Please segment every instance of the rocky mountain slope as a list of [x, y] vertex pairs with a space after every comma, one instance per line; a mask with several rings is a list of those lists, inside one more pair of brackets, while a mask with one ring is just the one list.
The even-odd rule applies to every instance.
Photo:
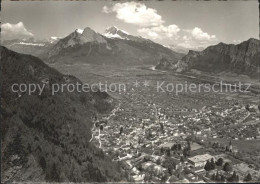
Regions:
[[206, 49], [200, 52], [198, 51], [191, 51], [175, 64], [170, 62], [169, 61], [167, 65], [162, 63], [156, 66], [159, 69], [165, 69], [163, 70], [172, 69], [181, 72], [190, 70], [191, 69], [196, 69], [201, 71], [217, 73], [224, 72], [235, 72], [233, 73], [248, 75], [252, 77], [257, 77], [260, 71], [260, 41], [256, 39], [250, 39], [237, 45], [220, 43], [216, 45], [207, 47]]
[[173, 63], [165, 58], [161, 58], [161, 59], [157, 65], [156, 64], [155, 69], [160, 70], [172, 70], [176, 69], [176, 65], [177, 64]]
[[[50, 68], [39, 59], [29, 55], [19, 54], [1, 46], [0, 51], [1, 57], [0, 61], [1, 71], [1, 114], [0, 118], [1, 122], [1, 148], [2, 182], [24, 181], [37, 182], [47, 181], [66, 182], [64, 181], [79, 182], [96, 182], [119, 181], [126, 181], [118, 164], [114, 162], [99, 149], [93, 146], [89, 141], [91, 137], [92, 119], [95, 114], [107, 112], [111, 110], [114, 102], [106, 93], [96, 92], [83, 93], [73, 92], [69, 92], [65, 90], [54, 95], [51, 94], [51, 88], [52, 84], [59, 84], [80, 82], [76, 77], [63, 75], [54, 69]], [[39, 90], [30, 95], [26, 92], [12, 92], [11, 86], [15, 83], [46, 85], [41, 95], [38, 95]]]
[[183, 55], [175, 52], [165, 47], [150, 40], [135, 36], [130, 35], [124, 31], [120, 30], [116, 27], [112, 27], [107, 29], [104, 35], [101, 35], [88, 27], [81, 31], [77, 30], [59, 41], [48, 54], [48, 58], [46, 58], [47, 61], [53, 63], [84, 63], [103, 64], [130, 65], [157, 64], [159, 59], [163, 57], [170, 59], [174, 62], [177, 62]]

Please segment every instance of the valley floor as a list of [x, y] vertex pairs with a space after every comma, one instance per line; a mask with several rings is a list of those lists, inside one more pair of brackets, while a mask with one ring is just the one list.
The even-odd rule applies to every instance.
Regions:
[[[216, 83], [220, 76], [214, 78], [198, 75], [184, 75], [154, 70], [149, 66], [124, 68], [120, 67], [99, 65], [51, 65], [63, 73], [74, 75], [86, 83], [120, 83], [126, 85], [126, 89], [108, 93], [118, 100], [118, 106], [108, 115], [98, 117], [97, 125], [93, 127], [93, 135], [91, 141], [113, 158], [114, 161], [120, 161], [123, 167], [129, 174], [129, 180], [139, 182], [145, 181], [162, 182], [181, 182], [224, 181], [231, 181], [234, 170], [241, 182], [250, 172], [253, 181], [260, 181], [260, 158], [258, 154], [260, 150], [259, 140], [260, 136], [260, 113], [258, 108], [259, 102], [259, 93], [255, 92], [244, 93], [240, 92], [195, 92], [187, 91], [176, 94], [176, 89], [172, 91], [166, 90], [166, 85], [162, 85], [165, 91], [158, 91], [158, 84], [198, 84], [207, 82]], [[195, 156], [203, 160], [204, 157], [213, 158], [216, 162], [220, 157], [225, 161], [222, 165], [216, 165], [210, 169], [205, 170], [204, 166], [207, 160], [201, 161], [202, 165], [193, 161]], [[232, 170], [224, 171], [223, 166], [227, 161], [232, 165]], [[258, 84], [254, 80], [254, 87]], [[220, 175], [219, 179], [214, 175]]]

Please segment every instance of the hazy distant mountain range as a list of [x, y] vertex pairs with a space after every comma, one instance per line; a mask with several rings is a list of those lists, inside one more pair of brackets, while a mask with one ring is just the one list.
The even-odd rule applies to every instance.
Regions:
[[131, 65], [156, 65], [156, 69], [171, 70], [182, 72], [192, 69], [198, 69], [198, 70], [218, 73], [223, 71], [227, 71], [254, 76], [258, 75], [259, 71], [259, 40], [254, 39], [250, 39], [237, 45], [220, 43], [218, 45], [210, 46], [206, 48], [194, 48], [190, 50], [186, 48], [174, 45], [163, 46], [148, 39], [143, 38], [139, 36], [134, 36], [114, 26], [106, 29], [104, 34], [100, 34], [88, 27], [83, 30], [77, 29], [66, 37], [62, 38], [53, 37], [45, 40], [18, 40], [6, 41], [1, 44], [17, 52], [29, 54], [39, 57], [48, 63], [72, 64], [75, 63], [101, 64], [130, 66]]
[[[89, 141], [91, 137], [92, 117], [97, 113], [103, 113], [112, 109], [114, 103], [112, 98], [108, 94], [99, 92], [79, 93], [61, 92], [54, 95], [51, 94], [51, 84], [70, 83], [80, 82], [78, 79], [72, 76], [63, 75], [54, 69], [50, 68], [39, 59], [33, 56], [21, 54], [11, 51], [4, 47], [0, 46], [1, 82], [1, 137], [2, 141], [1, 145], [2, 157], [1, 163], [3, 172], [1, 174], [3, 183], [18, 181], [41, 182], [45, 181], [50, 182], [54, 181], [59, 182], [73, 181], [74, 182], [87, 182], [125, 181], [124, 176], [121, 172], [118, 163], [112, 162], [110, 158], [103, 153], [102, 150], [95, 147]], [[15, 83], [47, 85], [44, 89], [42, 95], [24, 93], [12, 92], [10, 86]]]
[[41, 40], [36, 40], [33, 38], [18, 40], [20, 39], [8, 40], [3, 41], [1, 45], [2, 45], [8, 48], [9, 49], [19, 53], [29, 54], [38, 57], [44, 57], [44, 53], [45, 54], [50, 51], [53, 46], [57, 43], [60, 38], [58, 37], [50, 37], [52, 38]]
[[198, 47], [188, 48], [182, 46], [170, 44], [171, 45], [166, 45], [164, 46], [176, 52], [184, 54], [188, 54], [189, 50], [200, 51], [204, 50], [206, 48], [202, 47]]
[[167, 70], [171, 70], [179, 72], [189, 71], [191, 69], [196, 69], [201, 71], [217, 73], [224, 72], [233, 72], [239, 74], [243, 74], [248, 75], [252, 77], [257, 77], [260, 71], [260, 41], [252, 38], [248, 40], [241, 43], [237, 45], [220, 43], [216, 45], [207, 47], [204, 51], [194, 51], [190, 50], [188, 54], [186, 55], [180, 60], [177, 63], [169, 61], [164, 58], [160, 62], [156, 67], [158, 69]]

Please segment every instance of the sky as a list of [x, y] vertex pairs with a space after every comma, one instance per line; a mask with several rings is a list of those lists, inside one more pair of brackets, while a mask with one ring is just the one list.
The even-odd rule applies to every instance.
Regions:
[[76, 29], [81, 28], [89, 27], [100, 33], [104, 33], [105, 29], [111, 26], [115, 26], [133, 35], [145, 37], [163, 45], [173, 45], [190, 48], [197, 47], [204, 47], [221, 42], [237, 44], [250, 38], [259, 38], [259, 13], [257, 1], [173, 1], [75, 1], [44, 1], [24, 1], [20, 2], [16, 1], [3, 1], [1, 15], [2, 19], [1, 32], [2, 39], [7, 39], [31, 37], [38, 39], [42, 39], [49, 38], [53, 36], [60, 37], [65, 37]]

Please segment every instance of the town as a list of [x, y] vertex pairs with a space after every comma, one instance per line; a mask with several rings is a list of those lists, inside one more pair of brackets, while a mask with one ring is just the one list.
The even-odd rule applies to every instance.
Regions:
[[180, 183], [185, 182], [250, 182], [260, 181], [260, 168], [259, 155], [260, 147], [259, 142], [260, 138], [259, 111], [259, 106], [251, 104], [242, 105], [236, 102], [229, 102], [223, 106], [223, 102], [210, 106], [204, 106], [200, 108], [177, 107], [162, 100], [158, 94], [156, 99], [153, 94], [147, 91], [152, 89], [144, 89], [134, 88], [123, 94], [124, 98], [121, 98], [117, 107], [113, 110], [109, 116], [103, 117], [95, 118], [95, 124], [92, 130], [93, 134], [90, 141], [100, 148], [116, 162], [120, 162], [121, 166], [129, 176], [129, 180], [135, 182], [176, 182]]

